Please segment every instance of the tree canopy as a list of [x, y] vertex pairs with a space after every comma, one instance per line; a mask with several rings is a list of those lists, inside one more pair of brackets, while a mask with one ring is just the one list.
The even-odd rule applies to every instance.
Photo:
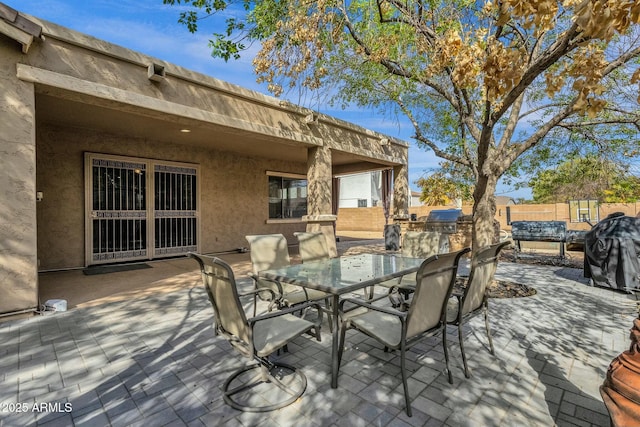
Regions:
[[570, 200], [582, 200], [591, 199], [606, 203], [628, 203], [640, 200], [640, 178], [630, 174], [628, 170], [619, 164], [605, 158], [591, 155], [567, 160], [562, 163], [555, 169], [546, 170], [541, 172], [530, 181], [533, 192], [534, 201], [538, 203], [561, 203]]
[[[211, 43], [213, 54], [227, 59], [235, 57], [252, 42], [258, 41], [261, 47], [253, 62], [259, 80], [267, 83], [275, 96], [297, 87], [334, 94], [332, 102], [393, 109], [410, 120], [417, 143], [448, 162], [468, 170], [474, 180], [474, 243], [488, 244], [495, 207], [494, 195], [498, 179], [571, 152], [607, 150], [625, 155], [638, 155], [639, 114], [638, 97], [640, 42], [640, 0], [385, 0], [367, 1], [307, 0], [266, 0], [257, 2], [241, 1], [242, 13], [228, 20], [225, 33], [214, 34]], [[162, 0], [170, 4], [186, 4], [191, 6], [180, 18], [194, 32], [203, 16], [235, 6], [224, 0]]]
[[463, 205], [472, 201], [472, 196], [473, 188], [467, 183], [448, 177], [446, 173], [442, 171], [438, 171], [428, 176], [419, 178], [415, 183], [419, 186], [421, 190], [420, 201], [429, 206], [445, 206], [460, 201]]

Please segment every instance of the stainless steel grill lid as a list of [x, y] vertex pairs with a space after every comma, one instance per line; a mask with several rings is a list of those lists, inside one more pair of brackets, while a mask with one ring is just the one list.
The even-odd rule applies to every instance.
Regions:
[[458, 209], [449, 209], [445, 210], [432, 210], [429, 214], [427, 218], [427, 222], [456, 222], [461, 215], [462, 215], [462, 211]]
[[457, 221], [462, 215], [462, 211], [459, 209], [450, 209], [446, 210], [434, 210], [430, 212], [427, 218], [425, 228], [426, 231], [436, 231], [441, 233], [452, 234], [457, 232]]

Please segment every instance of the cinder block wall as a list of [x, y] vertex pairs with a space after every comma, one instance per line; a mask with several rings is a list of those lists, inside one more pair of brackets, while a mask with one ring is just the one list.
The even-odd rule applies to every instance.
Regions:
[[[567, 229], [582, 230], [590, 229], [589, 224], [585, 223], [570, 222], [569, 203], [559, 203], [557, 204], [533, 204], [509, 205], [510, 221], [521, 221], [525, 220], [540, 221], [567, 221]], [[384, 229], [385, 222], [384, 211], [382, 207], [373, 207], [369, 208], [339, 208], [336, 230], [341, 231], [379, 231]], [[605, 219], [609, 214], [616, 212], [622, 212], [629, 216], [637, 216], [640, 211], [640, 203], [632, 203], [626, 204], [619, 203], [615, 204], [599, 204], [599, 220]], [[451, 206], [416, 206], [409, 208], [409, 214], [415, 214], [418, 218], [427, 216], [431, 210], [440, 209], [451, 209]], [[507, 205], [498, 205], [495, 218], [500, 224], [500, 228], [510, 232], [511, 226], [507, 224]], [[472, 214], [472, 206], [463, 206], [462, 210], [464, 214]], [[390, 216], [389, 223], [394, 222]]]

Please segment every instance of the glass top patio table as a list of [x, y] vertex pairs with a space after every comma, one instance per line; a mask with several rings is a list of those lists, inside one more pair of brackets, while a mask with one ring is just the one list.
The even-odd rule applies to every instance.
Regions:
[[282, 268], [260, 271], [258, 275], [268, 279], [326, 292], [332, 295], [332, 314], [334, 326], [332, 336], [332, 388], [337, 388], [338, 360], [338, 329], [339, 321], [338, 304], [340, 295], [361, 289], [398, 277], [416, 272], [425, 259], [405, 257], [398, 254], [359, 254], [287, 266]]
[[339, 295], [367, 287], [397, 277], [417, 271], [424, 259], [406, 257], [396, 254], [362, 254], [358, 255], [347, 256], [293, 265], [281, 268], [262, 271], [257, 274], [268, 279], [322, 291], [335, 295]]

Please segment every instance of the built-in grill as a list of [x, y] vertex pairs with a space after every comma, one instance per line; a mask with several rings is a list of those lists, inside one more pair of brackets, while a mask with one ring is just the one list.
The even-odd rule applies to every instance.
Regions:
[[[441, 234], [439, 246], [439, 253], [446, 253], [454, 250], [458, 250], [468, 246], [467, 242], [471, 236], [468, 227], [459, 227], [459, 221], [463, 218], [462, 211], [458, 209], [448, 209], [446, 210], [432, 210], [427, 217], [425, 224], [425, 231], [437, 232]], [[465, 237], [463, 234], [469, 234]]]
[[462, 211], [458, 209], [449, 209], [445, 210], [432, 210], [427, 217], [425, 227], [425, 231], [435, 231], [444, 234], [455, 234], [458, 228], [457, 223], [458, 219], [462, 216]]

